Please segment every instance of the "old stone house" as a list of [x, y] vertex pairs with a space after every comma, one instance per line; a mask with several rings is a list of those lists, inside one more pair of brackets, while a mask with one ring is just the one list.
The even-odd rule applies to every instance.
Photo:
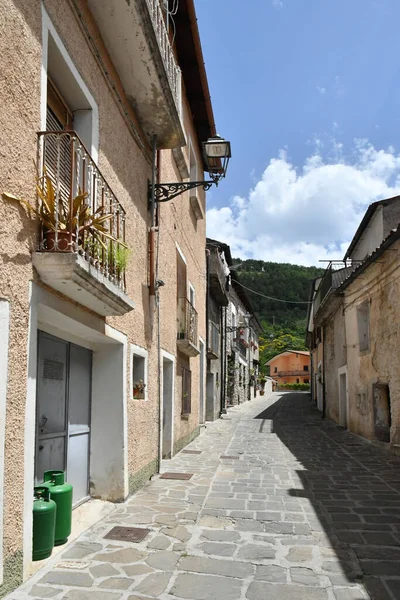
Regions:
[[206, 420], [214, 420], [220, 416], [224, 403], [224, 372], [227, 341], [226, 322], [226, 308], [229, 303], [230, 275], [230, 267], [233, 265], [229, 246], [214, 240], [207, 238], [207, 308], [206, 306], [208, 328], [207, 333], [207, 363], [206, 386]]
[[327, 416], [353, 432], [376, 442], [385, 444], [395, 450], [399, 447], [400, 407], [400, 375], [395, 358], [400, 350], [397, 331], [400, 320], [400, 309], [398, 299], [398, 280], [400, 265], [398, 254], [400, 231], [397, 225], [399, 205], [397, 198], [374, 203], [370, 206], [350, 245], [343, 262], [334, 262], [329, 265], [323, 277], [312, 282], [311, 303], [308, 318], [308, 330], [307, 337], [312, 356], [313, 396], [319, 408]]
[[[158, 183], [202, 180], [205, 164], [200, 144], [216, 133], [193, 0], [181, 0], [173, 22], [164, 12], [165, 4], [156, 0], [108, 1], [88, 0], [4, 0], [0, 7], [0, 57], [3, 82], [0, 93], [1, 152], [0, 190], [44, 209], [43, 197], [54, 187], [53, 234], [11, 197], [1, 199], [0, 350], [0, 596], [12, 589], [28, 575], [31, 566], [33, 485], [40, 482], [46, 469], [64, 469], [74, 488], [74, 507], [92, 498], [121, 501], [157, 472], [161, 457], [170, 457], [198, 434], [205, 409], [206, 316], [205, 192], [199, 187], [149, 211], [149, 180]], [[85, 223], [104, 217], [97, 229], [83, 229], [74, 211], [86, 206]], [[36, 196], [37, 174], [49, 176], [38, 181], [42, 198]]]
[[240, 404], [257, 396], [258, 390], [259, 360], [259, 335], [262, 329], [258, 320], [254, 313], [251, 303], [244, 289], [241, 285], [239, 275], [235, 270], [231, 268], [231, 286], [229, 292], [229, 304], [226, 310], [226, 368], [224, 372], [225, 376], [225, 406], [232, 406]]

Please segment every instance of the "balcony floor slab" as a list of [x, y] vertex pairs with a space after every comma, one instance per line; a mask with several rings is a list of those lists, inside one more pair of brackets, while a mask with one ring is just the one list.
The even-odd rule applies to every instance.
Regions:
[[44, 283], [71, 299], [103, 316], [121, 316], [133, 309], [135, 305], [126, 293], [106, 277], [95, 267], [77, 253], [64, 252], [35, 252], [33, 256], [33, 264]]

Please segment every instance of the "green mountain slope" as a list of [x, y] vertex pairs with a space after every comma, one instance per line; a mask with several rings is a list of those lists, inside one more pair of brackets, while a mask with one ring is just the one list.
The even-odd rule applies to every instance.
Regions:
[[[307, 267], [283, 263], [266, 262], [259, 260], [246, 260], [234, 259], [233, 263], [237, 266], [237, 275], [241, 284], [258, 293], [253, 293], [247, 289], [245, 290], [263, 327], [264, 332], [260, 337], [260, 358], [262, 371], [266, 372], [264, 363], [287, 348], [298, 349], [305, 349], [304, 341], [307, 309], [309, 297], [310, 281], [323, 273], [324, 269], [313, 267]], [[269, 296], [283, 301], [268, 299], [262, 296]], [[293, 304], [287, 301], [305, 302], [303, 304]]]

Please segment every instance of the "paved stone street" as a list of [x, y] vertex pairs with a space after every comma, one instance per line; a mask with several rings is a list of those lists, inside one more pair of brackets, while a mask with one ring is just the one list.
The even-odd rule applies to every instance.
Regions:
[[[193, 473], [188, 481], [155, 479], [123, 505], [117, 505], [113, 512], [52, 560], [28, 582], [8, 597], [13, 600], [31, 600], [35, 598], [65, 598], [69, 600], [143, 600], [147, 598], [205, 600], [386, 600], [400, 599], [400, 460], [346, 432], [332, 423], [322, 421], [319, 413], [310, 406], [308, 394], [285, 393], [271, 395], [231, 409], [225, 418], [207, 426], [206, 431], [185, 450], [202, 452], [194, 454], [183, 452], [163, 465], [163, 472]], [[103, 538], [115, 525], [150, 529], [147, 537], [140, 543], [114, 541]]]

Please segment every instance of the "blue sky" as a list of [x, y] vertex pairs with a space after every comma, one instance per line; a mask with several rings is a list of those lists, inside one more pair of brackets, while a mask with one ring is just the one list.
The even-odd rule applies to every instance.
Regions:
[[[238, 0], [197, 0], [196, 8], [218, 133], [231, 140], [233, 156], [226, 179], [208, 195], [208, 235], [223, 235], [233, 247], [236, 255], [315, 265], [319, 258], [340, 258], [369, 202], [399, 192], [400, 144], [400, 2], [396, 0], [249, 0], [246, 4]], [[311, 217], [313, 228], [293, 214], [299, 211]], [[324, 234], [315, 236], [315, 228], [323, 230]]]

